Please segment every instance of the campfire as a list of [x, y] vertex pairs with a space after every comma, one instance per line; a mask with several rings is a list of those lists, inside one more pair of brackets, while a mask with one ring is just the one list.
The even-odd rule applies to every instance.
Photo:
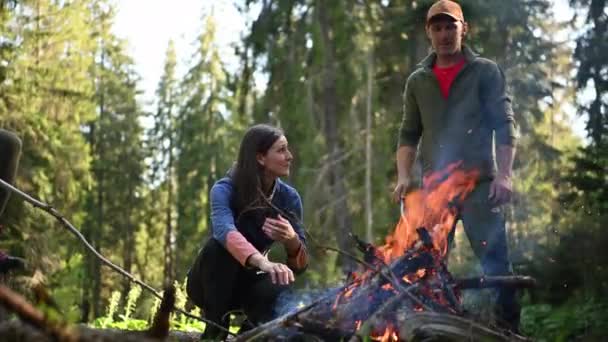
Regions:
[[534, 281], [527, 277], [497, 277], [462, 279], [454, 279], [447, 269], [448, 236], [457, 219], [458, 206], [474, 188], [479, 175], [476, 170], [464, 170], [457, 163], [424, 179], [422, 188], [408, 194], [402, 202], [402, 213], [394, 232], [387, 236], [385, 245], [376, 247], [353, 235], [353, 239], [363, 254], [364, 268], [350, 276], [347, 284], [304, 307], [239, 336], [238, 340], [296, 340], [357, 341], [361, 340], [384, 341], [401, 341], [416, 340], [422, 336], [457, 339], [464, 338], [495, 340], [522, 340], [523, 338], [482, 324], [470, 319], [462, 306], [462, 289], [498, 286], [534, 286]]

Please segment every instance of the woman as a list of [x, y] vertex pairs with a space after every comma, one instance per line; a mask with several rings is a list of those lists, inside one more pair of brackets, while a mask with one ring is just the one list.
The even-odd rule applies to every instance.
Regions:
[[[228, 328], [230, 311], [241, 309], [246, 313], [249, 321], [255, 324], [271, 320], [274, 303], [280, 293], [288, 288], [295, 279], [294, 275], [304, 271], [308, 264], [308, 256], [302, 221], [302, 204], [299, 192], [279, 179], [288, 175], [293, 157], [288, 148], [288, 142], [282, 131], [269, 125], [256, 125], [248, 129], [242, 140], [236, 164], [226, 177], [216, 182], [210, 191], [212, 236], [199, 253], [188, 275], [187, 292], [192, 301], [203, 310], [205, 318]], [[272, 262], [265, 256], [274, 242], [282, 244], [288, 257], [285, 263]], [[218, 328], [208, 325], [203, 338], [222, 338], [226, 335]]]

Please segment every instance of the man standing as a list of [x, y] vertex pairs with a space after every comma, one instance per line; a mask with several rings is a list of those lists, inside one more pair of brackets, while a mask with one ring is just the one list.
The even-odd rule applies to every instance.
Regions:
[[[17, 136], [10, 132], [0, 129], [0, 179], [12, 184], [15, 178], [21, 150], [21, 141]], [[20, 258], [10, 256], [0, 251], [0, 274], [5, 273], [12, 269], [20, 268], [24, 268], [24, 261]], [[1, 217], [10, 196], [10, 192], [6, 189], [0, 188], [0, 217]], [[0, 224], [0, 231], [2, 227]]]
[[[463, 43], [468, 27], [459, 4], [449, 0], [440, 0], [432, 5], [427, 14], [425, 29], [434, 51], [422, 61], [407, 80], [404, 95], [404, 114], [399, 136], [399, 146], [396, 154], [398, 174], [398, 180], [394, 193], [395, 201], [401, 199], [412, 182], [412, 169], [419, 146], [424, 173], [441, 170], [453, 162], [462, 161], [463, 168], [480, 170], [480, 178], [474, 190], [462, 204], [459, 214], [473, 250], [487, 275], [507, 275], [513, 273], [508, 255], [504, 216], [500, 206], [510, 200], [512, 189], [512, 166], [515, 150], [515, 124], [510, 99], [507, 94], [505, 77], [495, 62], [479, 57]], [[497, 315], [514, 329], [518, 328], [520, 308], [513, 289], [500, 289], [496, 303]]]

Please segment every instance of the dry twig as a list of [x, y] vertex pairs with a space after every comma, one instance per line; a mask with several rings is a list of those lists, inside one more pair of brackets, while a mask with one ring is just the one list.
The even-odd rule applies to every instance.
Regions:
[[[35, 207], [44, 211], [52, 216], [60, 222], [62, 226], [67, 229], [80, 240], [83, 245], [104, 264], [110, 268], [151, 293], [162, 301], [163, 297], [159, 292], [149, 285], [140, 280], [122, 268], [114, 264], [95, 249], [78, 230], [53, 207], [34, 198], [1, 179], [0, 180], [0, 187], [5, 189], [14, 193]], [[205, 322], [207, 324], [215, 326], [231, 335], [235, 335], [222, 326], [212, 321], [192, 315], [183, 310], [178, 308], [173, 309], [187, 317]]]

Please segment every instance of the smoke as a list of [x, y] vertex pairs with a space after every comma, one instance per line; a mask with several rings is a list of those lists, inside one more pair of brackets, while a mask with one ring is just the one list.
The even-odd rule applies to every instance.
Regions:
[[275, 317], [279, 317], [296, 311], [314, 302], [315, 301], [325, 297], [336, 297], [342, 289], [342, 286], [338, 286], [330, 289], [296, 290], [289, 290], [282, 292], [275, 302], [274, 313]]

